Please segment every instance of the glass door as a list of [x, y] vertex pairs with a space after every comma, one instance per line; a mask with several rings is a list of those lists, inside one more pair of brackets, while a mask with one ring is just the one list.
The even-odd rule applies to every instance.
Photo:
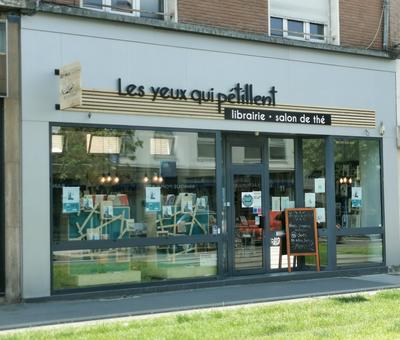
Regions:
[[269, 257], [265, 241], [266, 237], [264, 227], [266, 225], [267, 193], [267, 169], [265, 163], [265, 154], [266, 138], [257, 136], [245, 136], [247, 137], [232, 136], [228, 141], [228, 156], [227, 163], [229, 164], [228, 171], [228, 211], [227, 229], [229, 242], [228, 249], [228, 267], [231, 274], [248, 274], [265, 272], [267, 262]]
[[238, 271], [256, 269], [263, 269], [263, 243], [264, 236], [263, 229], [264, 219], [263, 215], [262, 178], [261, 174], [232, 174], [233, 208], [233, 243], [234, 271]]

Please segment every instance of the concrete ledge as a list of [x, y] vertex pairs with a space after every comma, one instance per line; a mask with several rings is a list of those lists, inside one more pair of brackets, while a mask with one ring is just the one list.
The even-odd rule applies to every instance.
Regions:
[[[390, 59], [392, 57], [388, 51], [372, 50], [360, 48], [345, 47], [334, 45], [308, 42], [268, 36], [263, 34], [250, 33], [228, 29], [202, 25], [178, 23], [154, 19], [143, 18], [120, 14], [98, 11], [76, 7], [58, 5], [40, 2], [37, 6], [35, 1], [7, 0], [9, 2], [19, 2], [24, 4], [21, 8], [23, 13], [29, 15], [33, 15], [39, 12], [49, 13], [82, 17], [92, 19], [111, 21], [146, 26], [161, 29], [165, 29], [189, 33], [194, 33], [219, 37], [238, 39], [271, 44], [295, 47], [308, 48], [319, 50], [342, 53], [352, 54]], [[0, 0], [0, 4], [5, 0]]]
[[379, 274], [388, 273], [388, 268], [384, 266], [376, 266], [359, 269], [349, 269], [333, 271], [327, 271], [317, 272], [313, 271], [291, 272], [293, 273], [281, 272], [268, 274], [215, 278], [201, 279], [196, 281], [176, 282], [171, 281], [167, 282], [157, 282], [150, 284], [138, 284], [134, 287], [123, 287], [119, 289], [115, 287], [99, 287], [97, 291], [91, 290], [70, 291], [66, 291], [62, 293], [56, 293], [52, 296], [48, 297], [24, 299], [24, 302], [59, 301], [66, 300], [73, 300], [107, 298], [136, 295], [140, 294], [164, 292], [170, 292], [182, 290], [189, 290], [201, 288], [210, 288], [226, 286], [241, 285], [260, 283], [286, 282], [291, 281], [341, 277], [354, 277], [364, 275]]

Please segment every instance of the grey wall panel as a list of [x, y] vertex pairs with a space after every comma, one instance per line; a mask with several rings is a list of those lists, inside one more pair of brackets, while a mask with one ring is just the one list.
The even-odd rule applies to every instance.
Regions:
[[50, 295], [50, 237], [49, 214], [50, 209], [49, 188], [49, 139], [48, 124], [45, 122], [23, 122], [22, 127], [23, 139], [22, 143], [23, 149], [22, 174], [23, 205], [23, 247], [23, 298], [32, 298]]

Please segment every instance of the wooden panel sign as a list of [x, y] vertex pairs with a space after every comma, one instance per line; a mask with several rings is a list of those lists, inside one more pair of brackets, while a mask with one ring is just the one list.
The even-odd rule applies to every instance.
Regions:
[[285, 210], [285, 218], [286, 240], [288, 263], [288, 271], [291, 272], [290, 256], [316, 256], [316, 263], [317, 271], [320, 271], [318, 245], [318, 237], [316, 221], [316, 212], [314, 208], [293, 208]]
[[64, 109], [82, 105], [82, 100], [81, 77], [81, 67], [79, 62], [63, 66], [59, 71], [60, 80], [59, 84], [60, 106], [60, 110]]

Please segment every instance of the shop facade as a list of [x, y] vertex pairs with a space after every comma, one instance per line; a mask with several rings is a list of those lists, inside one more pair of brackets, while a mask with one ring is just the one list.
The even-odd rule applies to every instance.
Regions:
[[[21, 19], [22, 82], [23, 296], [33, 298], [55, 294], [116, 288], [156, 286], [188, 282], [219, 280], [237, 275], [287, 273], [287, 259], [282, 248], [282, 213], [286, 208], [307, 207], [316, 208], [321, 271], [335, 272], [345, 269], [378, 269], [400, 263], [398, 221], [396, 142], [395, 65], [393, 61], [378, 57], [286, 46], [175, 31], [159, 30], [150, 27], [95, 21], [73, 17], [39, 14]], [[82, 86], [82, 103], [68, 107], [60, 106], [60, 68], [79, 61]], [[291, 259], [297, 271], [315, 271], [315, 257]]]

